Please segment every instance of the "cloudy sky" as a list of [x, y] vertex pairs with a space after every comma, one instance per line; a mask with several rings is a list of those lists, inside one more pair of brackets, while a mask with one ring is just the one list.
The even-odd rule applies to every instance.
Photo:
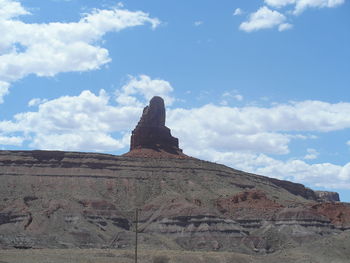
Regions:
[[180, 146], [186, 154], [227, 165], [241, 170], [302, 183], [314, 189], [338, 191], [343, 201], [350, 201], [350, 6], [348, 0], [203, 0], [199, 1], [127, 0], [120, 2], [108, 0], [0, 0], [0, 148], [6, 150], [33, 149], [83, 151], [120, 154], [128, 151], [130, 132], [136, 124], [145, 105], [152, 96], [159, 95], [165, 99], [167, 106], [167, 125], [180, 141]]

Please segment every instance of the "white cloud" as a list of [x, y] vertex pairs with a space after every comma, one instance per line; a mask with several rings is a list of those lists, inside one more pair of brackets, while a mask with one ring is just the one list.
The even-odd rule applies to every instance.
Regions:
[[339, 176], [342, 180], [350, 180], [350, 163], [347, 163], [341, 170]]
[[346, 1], [344, 0], [297, 0], [296, 3], [294, 11], [295, 16], [300, 14], [308, 8], [323, 8], [327, 7], [329, 8], [336, 7], [343, 4]]
[[28, 106], [30, 107], [37, 106], [47, 101], [47, 99], [34, 98], [32, 99], [28, 102]]
[[277, 177], [316, 186], [318, 187], [335, 188], [345, 188], [350, 189], [350, 182], [348, 177], [346, 178], [342, 177], [341, 172], [344, 168], [341, 166], [328, 163], [308, 164], [301, 160], [292, 160], [284, 162], [282, 161], [277, 161], [272, 165], [267, 163], [265, 167], [261, 167], [256, 170], [256, 173], [263, 174], [267, 176], [273, 177]]
[[280, 24], [278, 28], [279, 31], [283, 31], [288, 30], [294, 27], [292, 26], [294, 25], [287, 23], [282, 23], [284, 24]]
[[[0, 133], [7, 134], [19, 133], [24, 135], [20, 141], [13, 138], [5, 143], [5, 137], [0, 137], [0, 144], [18, 145], [23, 143], [23, 137], [28, 137], [30, 147], [34, 148], [45, 149], [93, 151], [111, 151], [120, 149], [129, 145], [129, 134], [136, 124], [142, 112], [143, 107], [147, 103], [149, 99], [155, 95], [160, 95], [170, 103], [173, 99], [170, 94], [173, 89], [168, 82], [160, 79], [152, 79], [148, 76], [142, 75], [138, 77], [130, 77], [129, 82], [124, 85], [118, 92], [118, 105], [113, 106], [110, 98], [107, 93], [102, 89], [98, 95], [86, 90], [77, 96], [64, 96], [53, 100], [49, 100], [37, 98], [31, 100], [28, 104], [30, 106], [38, 106], [37, 111], [26, 112], [15, 115], [13, 121], [4, 121], [0, 122]], [[114, 133], [119, 139], [112, 138]]]
[[88, 91], [83, 91], [79, 96], [66, 96], [40, 103], [37, 111], [21, 113], [14, 116], [14, 121], [4, 121], [0, 122], [0, 132], [9, 134], [14, 133], [21, 133], [24, 135], [30, 135], [30, 147], [42, 149], [77, 150], [90, 151], [108, 151], [121, 149], [127, 145], [126, 138], [114, 139], [111, 134], [117, 132], [119, 137], [131, 130], [136, 123], [143, 109], [141, 108], [127, 106], [123, 107], [115, 107], [109, 104], [110, 99], [104, 90], [101, 90], [98, 96]]
[[[307, 9], [310, 8], [331, 8], [339, 6], [345, 3], [345, 0], [264, 0], [264, 3], [270, 7], [264, 6], [254, 13], [250, 14], [248, 21], [241, 23], [239, 29], [248, 32], [277, 27], [280, 32], [290, 29], [294, 26], [290, 23], [286, 23], [287, 17], [289, 14], [299, 15]], [[293, 6], [293, 10], [287, 11], [284, 14], [275, 10], [272, 10], [268, 7], [277, 8], [277, 9], [288, 6]]]
[[203, 21], [195, 21], [194, 24], [194, 26], [199, 26], [203, 24]]
[[233, 14], [234, 16], [238, 16], [243, 14], [243, 12], [241, 8], [236, 8]]
[[317, 158], [319, 154], [320, 153], [316, 150], [311, 148], [308, 148], [307, 151], [307, 153], [304, 158], [306, 160], [312, 160]]
[[0, 104], [3, 103], [3, 97], [9, 93], [9, 89], [10, 85], [8, 82], [5, 82], [0, 80]]
[[60, 133], [52, 134], [41, 134], [44, 136], [35, 136], [35, 137], [30, 145], [31, 147], [36, 148], [48, 150], [60, 150], [77, 151], [75, 150], [84, 151], [91, 151], [92, 148], [94, 152], [95, 151], [113, 151], [118, 150], [125, 147], [126, 142], [122, 138], [121, 140], [117, 140], [113, 138], [109, 135], [105, 133], [96, 131], [94, 132], [78, 132], [73, 131], [68, 133], [58, 134]]
[[20, 136], [4, 136], [0, 134], [0, 145], [5, 145], [18, 146], [22, 145], [23, 142], [25, 138]]
[[236, 151], [234, 152], [225, 152], [217, 150], [201, 150], [191, 149], [185, 153], [188, 153], [199, 158], [224, 164], [237, 169], [253, 173], [280, 179], [293, 181], [314, 186], [315, 187], [350, 189], [350, 162], [344, 166], [345, 167], [328, 163], [324, 163], [308, 164], [301, 160], [291, 160], [283, 161], [272, 158], [264, 154], [256, 154]]
[[269, 107], [252, 107], [248, 106], [242, 107], [223, 107], [211, 104], [208, 104], [198, 108], [188, 109], [175, 109], [171, 111], [175, 119], [183, 121], [188, 121], [188, 123], [197, 122], [201, 121], [201, 125], [205, 129], [220, 129], [227, 133], [250, 134], [255, 134], [259, 132], [268, 132], [313, 131], [327, 132], [332, 131], [341, 130], [346, 128], [350, 128], [350, 103], [338, 103], [334, 104], [318, 101], [303, 101], [301, 102], [293, 102], [286, 104], [280, 104]]
[[348, 145], [350, 146], [350, 141], [348, 141], [347, 144]]
[[[168, 122], [173, 134], [180, 139], [180, 145], [186, 153], [207, 160], [222, 163], [241, 170], [277, 178], [290, 180], [318, 187], [337, 188], [345, 188], [350, 189], [349, 172], [350, 165], [344, 167], [328, 163], [321, 163], [309, 164], [302, 160], [293, 159], [285, 161], [275, 159], [265, 154], [288, 154], [291, 140], [300, 139], [313, 139], [314, 135], [300, 135], [288, 134], [295, 131], [306, 132], [326, 132], [350, 128], [350, 120], [348, 116], [350, 112], [350, 103], [341, 103], [333, 104], [317, 101], [304, 101], [280, 105], [276, 105], [269, 108], [257, 107], [225, 107], [213, 105], [206, 105], [199, 108], [189, 109], [174, 109], [168, 112]], [[309, 148], [304, 159], [309, 160], [315, 160], [319, 154], [316, 150]]]
[[294, 5], [294, 7], [293, 14], [298, 15], [305, 11], [306, 9], [311, 8], [331, 8], [336, 7], [345, 3], [345, 0], [265, 0], [266, 4], [272, 7], [279, 8], [289, 5]]
[[[0, 29], [2, 39], [0, 45], [0, 87], [5, 83], [10, 83], [31, 74], [39, 76], [53, 76], [61, 72], [85, 71], [97, 69], [111, 60], [108, 53], [108, 50], [99, 46], [99, 42], [107, 32], [117, 32], [126, 28], [138, 26], [148, 23], [154, 28], [158, 26], [160, 22], [157, 18], [152, 18], [146, 13], [139, 11], [132, 11], [116, 8], [108, 10], [103, 10], [95, 9], [90, 13], [83, 16], [78, 22], [64, 23], [59, 22], [42, 24], [29, 24], [18, 20], [10, 19], [18, 15], [29, 14], [18, 2], [2, 0], [0, 7], [0, 14], [9, 12], [8, 15], [0, 19]], [[0, 99], [6, 94], [6, 88], [0, 88]]]
[[[254, 119], [249, 119], [253, 114], [246, 115], [237, 108], [224, 107], [212, 105], [206, 105], [202, 107], [188, 110], [182, 109], [175, 109], [168, 112], [168, 122], [173, 132], [177, 137], [182, 138], [182, 144], [184, 148], [194, 148], [202, 150], [209, 149], [214, 149], [218, 148], [227, 151], [238, 151], [261, 152], [280, 154], [285, 154], [289, 152], [288, 145], [290, 138], [286, 135], [262, 129], [256, 129], [255, 125], [258, 125], [265, 120], [262, 119], [254, 123]], [[193, 134], [196, 134], [196, 140], [193, 140]]]
[[268, 7], [264, 6], [257, 11], [249, 16], [249, 20], [242, 23], [241, 24], [239, 28], [244, 31], [246, 32], [250, 32], [259, 30], [263, 29], [267, 29], [275, 27], [285, 23], [286, 19], [286, 17], [282, 14], [277, 11], [269, 9]]
[[[282, 154], [288, 154], [291, 140], [310, 139], [313, 134], [293, 134], [297, 132], [324, 132], [340, 130], [350, 128], [350, 103], [331, 104], [318, 101], [304, 101], [278, 105], [267, 108], [261, 107], [224, 107], [210, 104], [197, 108], [187, 109], [175, 108], [168, 111], [168, 126], [172, 129], [175, 136], [181, 138], [181, 143], [185, 149], [192, 148], [198, 150], [220, 150], [226, 152], [240, 152]], [[117, 92], [117, 105], [113, 106], [108, 95], [102, 89], [98, 96], [88, 91], [83, 91], [79, 96], [66, 96], [48, 101], [34, 100], [32, 104], [39, 103], [37, 111], [26, 112], [15, 115], [14, 121], [0, 121], [0, 133], [11, 137], [15, 133], [29, 134], [34, 140], [34, 145], [44, 149], [49, 135], [68, 139], [85, 133], [89, 134], [96, 133], [97, 138], [108, 138], [113, 133], [126, 133], [133, 129], [146, 103], [153, 95], [167, 96], [169, 101], [173, 100], [170, 94], [172, 90], [171, 84], [163, 80], [152, 80], [149, 76], [142, 75], [138, 77], [130, 77], [130, 81]], [[114, 145], [118, 148], [120, 144], [116, 140]], [[193, 134], [196, 134], [196, 140], [193, 140]], [[98, 150], [105, 149], [102, 145]]]
[[21, 15], [25, 15], [29, 14], [29, 12], [23, 8], [19, 2], [18, 1], [6, 0], [0, 0], [0, 20], [4, 20], [13, 18]]
[[[138, 106], [140, 107], [146, 103], [154, 96], [161, 96], [165, 101], [165, 105], [171, 105], [175, 99], [169, 94], [173, 91], [173, 89], [169, 82], [161, 79], [152, 79], [146, 75], [141, 75], [138, 77], [130, 76], [128, 83], [121, 88], [121, 89], [116, 92], [117, 97], [116, 100], [119, 104], [123, 105]], [[143, 100], [141, 101], [136, 97], [140, 94]]]

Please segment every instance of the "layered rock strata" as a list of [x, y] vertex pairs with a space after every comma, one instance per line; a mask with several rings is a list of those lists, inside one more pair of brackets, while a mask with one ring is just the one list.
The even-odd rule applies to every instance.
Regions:
[[129, 248], [133, 247], [134, 229], [134, 213], [137, 206], [140, 210], [140, 242], [144, 248], [163, 249], [186, 249], [236, 251], [246, 253], [268, 253], [287, 247], [294, 246], [350, 229], [350, 205], [345, 203], [320, 203], [309, 194], [311, 190], [299, 184], [280, 184], [266, 177], [246, 173], [221, 165], [189, 158], [182, 159], [166, 158], [139, 158], [90, 153], [35, 151], [0, 151], [0, 248]]

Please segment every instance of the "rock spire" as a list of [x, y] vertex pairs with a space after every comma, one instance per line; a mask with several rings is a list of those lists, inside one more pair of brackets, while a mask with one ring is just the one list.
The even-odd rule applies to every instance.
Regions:
[[148, 149], [154, 150], [158, 152], [165, 152], [169, 154], [180, 155], [182, 154], [182, 150], [179, 147], [179, 143], [178, 139], [172, 136], [169, 128], [165, 126], [166, 113], [165, 111], [164, 100], [158, 96], [154, 96], [150, 101], [149, 105], [144, 108], [141, 118], [136, 127], [132, 132], [130, 149], [130, 153], [135, 150]]

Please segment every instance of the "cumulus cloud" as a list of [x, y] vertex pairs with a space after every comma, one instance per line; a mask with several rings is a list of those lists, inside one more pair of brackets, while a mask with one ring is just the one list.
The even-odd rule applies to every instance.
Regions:
[[[199, 150], [220, 150], [226, 152], [241, 152], [275, 154], [286, 154], [290, 152], [289, 145], [292, 140], [310, 139], [310, 135], [294, 134], [298, 132], [305, 133], [335, 131], [350, 128], [350, 103], [341, 103], [333, 104], [317, 101], [305, 101], [276, 105], [269, 107], [231, 107], [208, 104], [201, 107], [188, 109], [174, 108], [168, 110], [168, 125], [176, 136], [180, 138], [182, 144], [185, 149], [193, 148]], [[29, 134], [34, 140], [32, 147], [44, 148], [48, 145], [49, 139], [54, 137], [69, 140], [82, 134], [96, 134], [96, 138], [106, 141], [110, 140], [112, 134], [116, 132], [118, 137], [123, 133], [128, 133], [136, 123], [144, 106], [151, 97], [155, 95], [164, 96], [169, 102], [175, 99], [170, 95], [173, 89], [169, 82], [159, 79], [152, 79], [148, 76], [142, 75], [138, 77], [130, 77], [129, 82], [116, 92], [116, 105], [114, 105], [109, 95], [102, 89], [98, 95], [86, 90], [77, 96], [65, 96], [49, 101], [34, 99], [28, 104], [38, 106], [37, 111], [24, 112], [14, 116], [14, 120], [0, 122], [0, 134], [11, 136], [15, 133]], [[114, 144], [108, 143], [116, 149], [122, 148], [124, 144], [116, 139]], [[310, 159], [318, 153], [309, 149], [306, 159]], [[100, 150], [107, 149], [105, 146], [95, 148]], [[193, 140], [193, 134], [196, 134], [196, 140]], [[85, 142], [91, 142], [90, 138]]]
[[25, 15], [29, 14], [29, 12], [23, 8], [21, 4], [19, 2], [10, 0], [0, 0], [0, 20], [4, 20], [13, 18], [21, 15]]
[[293, 14], [298, 15], [305, 11], [306, 9], [311, 8], [331, 8], [336, 7], [345, 3], [345, 0], [265, 0], [266, 4], [272, 7], [279, 8], [289, 5], [294, 5], [294, 7]]
[[230, 134], [255, 134], [261, 132], [280, 132], [303, 131], [318, 131], [325, 132], [345, 129], [350, 127], [350, 103], [338, 103], [334, 104], [318, 101], [303, 101], [301, 102], [291, 102], [287, 104], [280, 104], [269, 107], [257, 107], [253, 106], [235, 107], [226, 107], [208, 104], [198, 108], [186, 109], [179, 108], [170, 111], [170, 117], [183, 122], [187, 120], [189, 123], [201, 121], [201, 130], [214, 129], [223, 131]]
[[225, 152], [211, 149], [209, 150], [197, 150], [192, 148], [185, 152], [198, 157], [199, 158], [224, 164], [234, 168], [248, 172], [285, 180], [289, 180], [317, 187], [350, 189], [350, 163], [343, 166], [326, 163], [309, 164], [301, 160], [294, 159], [285, 161], [278, 160], [263, 154], [257, 154], [237, 151], [233, 152]]
[[300, 0], [296, 1], [296, 4], [294, 12], [296, 15], [300, 14], [305, 10], [308, 8], [324, 8], [326, 7], [331, 8], [336, 7], [345, 3], [345, 0]]
[[52, 100], [41, 103], [36, 111], [21, 113], [14, 116], [14, 121], [4, 121], [0, 122], [0, 130], [4, 133], [22, 133], [24, 137], [30, 134], [30, 147], [42, 149], [77, 150], [92, 151], [106, 151], [117, 150], [125, 147], [127, 142], [123, 138], [115, 139], [110, 135], [114, 132], [119, 132], [118, 137], [122, 137], [126, 130], [130, 131], [132, 127], [136, 122], [143, 108], [129, 107], [114, 107], [109, 104], [110, 98], [103, 89], [96, 95], [87, 90], [76, 96], [65, 96]]
[[[174, 102], [174, 98], [170, 94], [173, 90], [171, 84], [167, 81], [160, 79], [152, 79], [146, 75], [141, 75], [137, 77], [129, 76], [129, 82], [123, 86], [120, 90], [117, 90], [116, 95], [117, 96], [116, 100], [119, 104], [124, 105], [141, 106], [148, 102], [153, 96], [157, 95], [162, 97], [165, 101], [166, 105], [170, 105]], [[141, 95], [142, 100], [138, 99]]]
[[265, 6], [263, 6], [258, 10], [250, 15], [248, 21], [241, 23], [239, 29], [245, 31], [245, 32], [249, 32], [276, 27], [285, 23], [286, 19], [286, 16], [282, 14], [275, 10], [272, 10]]
[[114, 139], [113, 137], [105, 133], [101, 132], [68, 132], [61, 134], [44, 134], [44, 136], [35, 136], [30, 146], [36, 148], [50, 150], [65, 150], [72, 151], [76, 150], [83, 151], [91, 151], [92, 148], [94, 152], [95, 151], [113, 151], [118, 150], [125, 147], [125, 146], [129, 141], [124, 139], [127, 137], [125, 137], [119, 140]]
[[[239, 29], [244, 31], [249, 32], [272, 28], [277, 27], [280, 32], [290, 29], [294, 26], [287, 22], [287, 17], [291, 15], [299, 15], [309, 8], [331, 8], [339, 6], [345, 3], [345, 0], [264, 0], [264, 3], [268, 6], [263, 6], [255, 12], [250, 15], [248, 21], [241, 23]], [[275, 10], [269, 9], [271, 8], [280, 9], [288, 6], [293, 6], [293, 10], [285, 11], [287, 12], [282, 13], [284, 10], [280, 12]]]
[[126, 28], [138, 26], [148, 23], [154, 28], [158, 26], [160, 22], [157, 18], [151, 18], [148, 14], [141, 11], [131, 11], [118, 7], [113, 9], [105, 10], [96, 9], [89, 13], [84, 15], [78, 22], [64, 23], [57, 22], [53, 23], [30, 24], [13, 18], [22, 15], [29, 14], [19, 2], [7, 0], [1, 0], [0, 4], [0, 28], [2, 40], [0, 44], [0, 100], [8, 92], [9, 84], [30, 74], [34, 74], [38, 76], [53, 76], [62, 72], [85, 71], [98, 69], [111, 60], [109, 56], [108, 50], [100, 46], [99, 42], [106, 33], [111, 32], [117, 32]]
[[339, 176], [342, 180], [350, 180], [350, 163], [347, 163], [341, 170]]
[[24, 137], [18, 136], [4, 136], [0, 134], [0, 145], [5, 145], [18, 146], [22, 145], [23, 141], [24, 141]]
[[[148, 76], [144, 75], [137, 77], [130, 76], [128, 81], [117, 93], [117, 100], [118, 104], [113, 105], [113, 101], [107, 93], [103, 90], [96, 94], [86, 90], [75, 96], [63, 96], [56, 99], [50, 100], [35, 98], [29, 101], [28, 106], [37, 106], [37, 110], [33, 111], [16, 114], [13, 121], [0, 121], [0, 144], [13, 145], [21, 145], [27, 139], [31, 148], [65, 150], [98, 151], [113, 151], [121, 149], [125, 147], [129, 144], [129, 134], [136, 124], [139, 118], [143, 108], [149, 99], [155, 95], [159, 95], [166, 98], [169, 103], [174, 99], [171, 96], [172, 88], [169, 82], [159, 79], [152, 79]], [[6, 137], [1, 137], [1, 134], [10, 135], [16, 133], [23, 134], [19, 137], [14, 137], [10, 140]]]

